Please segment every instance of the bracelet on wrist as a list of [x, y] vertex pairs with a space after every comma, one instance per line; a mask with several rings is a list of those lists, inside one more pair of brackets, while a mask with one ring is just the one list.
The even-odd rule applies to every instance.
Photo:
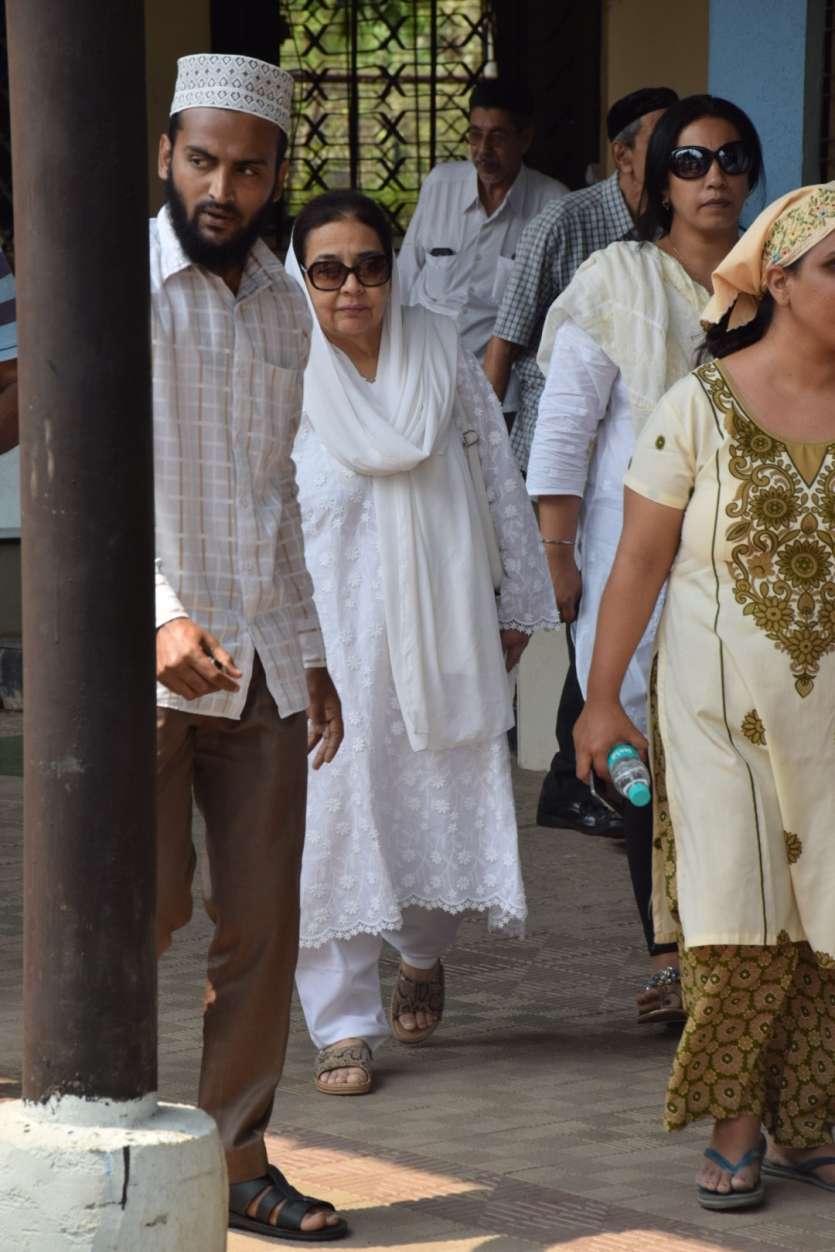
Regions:
[[557, 545], [574, 546], [576, 542], [574, 538], [552, 538], [542, 537], [541, 540], [542, 544], [547, 545]]

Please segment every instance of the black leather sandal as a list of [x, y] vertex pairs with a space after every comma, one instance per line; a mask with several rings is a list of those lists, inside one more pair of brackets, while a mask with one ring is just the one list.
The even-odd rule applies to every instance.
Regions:
[[[300, 1227], [304, 1218], [315, 1211], [334, 1212], [334, 1206], [329, 1202], [302, 1195], [286, 1179], [277, 1167], [269, 1166], [266, 1174], [260, 1178], [229, 1185], [229, 1227], [269, 1238], [309, 1242], [331, 1241], [345, 1237], [349, 1232], [347, 1223], [342, 1218], [336, 1225], [327, 1225], [318, 1230], [305, 1231]], [[247, 1215], [248, 1206], [263, 1192], [254, 1217]], [[280, 1205], [275, 1225], [270, 1223], [272, 1212]]]

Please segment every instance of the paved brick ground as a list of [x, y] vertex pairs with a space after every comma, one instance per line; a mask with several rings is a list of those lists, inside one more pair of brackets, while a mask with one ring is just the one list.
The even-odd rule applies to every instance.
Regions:
[[[708, 1215], [693, 1200], [692, 1178], [706, 1131], [701, 1126], [671, 1137], [660, 1131], [660, 1104], [675, 1037], [664, 1028], [639, 1028], [633, 1022], [633, 996], [644, 970], [639, 931], [629, 896], [623, 851], [613, 842], [536, 828], [533, 819], [539, 776], [519, 774], [517, 790], [531, 917], [524, 941], [490, 938], [479, 918], [466, 920], [447, 962], [449, 1005], [444, 1026], [427, 1046], [413, 1050], [389, 1044], [378, 1053], [378, 1087], [369, 1098], [336, 1099], [318, 1094], [311, 1083], [312, 1049], [296, 1009], [285, 1075], [272, 1124], [270, 1154], [306, 1192], [329, 1196], [347, 1212], [354, 1234], [342, 1247], [430, 1249], [458, 1252], [560, 1248], [570, 1252], [705, 1252], [709, 1250], [835, 1252], [835, 1198], [811, 1187], [770, 1182], [767, 1206], [746, 1214]], [[195, 1093], [207, 924], [200, 910], [161, 965], [161, 1091], [166, 1098], [191, 1101]], [[0, 776], [0, 1071], [14, 1091], [20, 1057], [20, 779]], [[242, 1235], [229, 1237], [230, 1252], [277, 1246]], [[19, 733], [19, 722], [0, 714], [0, 733]], [[390, 985], [395, 963], [388, 959], [384, 972]]]

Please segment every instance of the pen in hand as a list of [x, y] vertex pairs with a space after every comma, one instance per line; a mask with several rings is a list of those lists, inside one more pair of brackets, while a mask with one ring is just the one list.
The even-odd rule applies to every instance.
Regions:
[[187, 617], [175, 618], [158, 628], [156, 635], [157, 680], [187, 701], [222, 690], [236, 692], [240, 689], [237, 681], [243, 677], [234, 660], [216, 637]]
[[[205, 654], [211, 662], [215, 670], [227, 679], [233, 680], [242, 676], [233, 661], [217, 641], [210, 637], [206, 637], [202, 642], [202, 647]], [[218, 652], [227, 658], [225, 661], [220, 659]], [[237, 683], [232, 689], [237, 690]]]

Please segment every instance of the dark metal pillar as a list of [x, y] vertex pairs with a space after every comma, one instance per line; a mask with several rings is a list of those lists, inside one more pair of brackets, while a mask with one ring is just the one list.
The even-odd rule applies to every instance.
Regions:
[[350, 6], [350, 14], [347, 22], [348, 30], [349, 66], [348, 100], [350, 187], [356, 189], [360, 187], [360, 128], [359, 105], [359, 5], [355, 0]]
[[430, 153], [429, 160], [430, 168], [434, 168], [437, 160], [437, 107], [438, 103], [437, 90], [438, 31], [437, 0], [431, 0], [430, 7], [430, 83], [429, 96], [430, 118]]
[[142, 0], [8, 0], [20, 363], [23, 535], [25, 938], [25, 1018], [24, 1099], [42, 1101], [54, 1094], [127, 1101], [156, 1088], [156, 979], [153, 943], [154, 881], [154, 748], [152, 470], [149, 377], [144, 19]]
[[273, 63], [278, 62], [280, 43], [290, 35], [286, 20], [282, 15], [282, 4], [277, 0], [237, 0], [237, 4], [225, 0], [211, 0], [211, 39], [213, 52], [247, 55]]

